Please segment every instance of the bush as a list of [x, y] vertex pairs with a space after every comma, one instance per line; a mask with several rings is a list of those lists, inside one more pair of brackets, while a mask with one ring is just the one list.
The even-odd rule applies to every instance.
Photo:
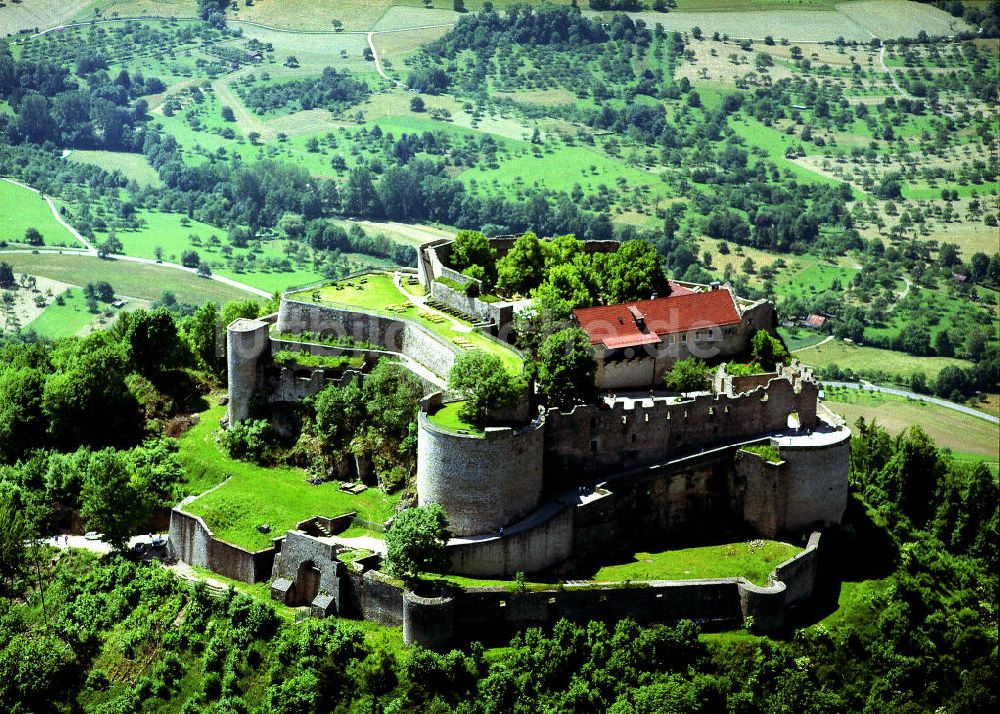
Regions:
[[231, 458], [263, 463], [266, 459], [270, 446], [269, 442], [270, 428], [268, 422], [264, 420], [245, 420], [231, 426], [220, 435], [220, 444]]

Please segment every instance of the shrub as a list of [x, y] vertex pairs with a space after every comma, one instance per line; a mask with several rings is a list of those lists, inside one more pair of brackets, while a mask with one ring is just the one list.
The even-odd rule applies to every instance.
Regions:
[[699, 391], [705, 389], [707, 380], [707, 369], [705, 364], [702, 360], [695, 358], [688, 358], [675, 363], [671, 369], [664, 377], [664, 386], [671, 391], [682, 392]]
[[233, 458], [261, 463], [265, 461], [269, 448], [269, 438], [270, 428], [268, 422], [264, 420], [245, 420], [231, 426], [220, 435], [220, 443], [229, 456]]

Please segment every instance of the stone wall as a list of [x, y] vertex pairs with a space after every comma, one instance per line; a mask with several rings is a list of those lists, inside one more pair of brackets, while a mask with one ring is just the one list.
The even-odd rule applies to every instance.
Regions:
[[537, 572], [569, 558], [574, 554], [574, 509], [557, 503], [528, 522], [507, 530], [501, 536], [497, 533], [470, 538], [457, 538], [449, 543], [448, 552], [451, 558], [451, 572], [476, 577], [512, 577], [518, 572]]
[[439, 281], [434, 281], [431, 285], [431, 297], [435, 300], [444, 304], [459, 312], [472, 317], [477, 321], [491, 323], [496, 330], [506, 327], [511, 323], [514, 313], [514, 303], [503, 301], [486, 302], [477, 297], [471, 297]]
[[273, 546], [255, 553], [217, 539], [201, 518], [176, 508], [171, 511], [168, 545], [168, 554], [172, 557], [198, 567], [207, 568], [226, 577], [250, 583], [265, 581], [271, 574], [275, 553]]
[[381, 346], [387, 351], [402, 353], [438, 375], [446, 375], [457, 355], [458, 348], [439, 337], [406, 320], [396, 319], [352, 309], [332, 307], [290, 300], [282, 299], [276, 328], [281, 333], [313, 332], [323, 336], [342, 339], [347, 337]]
[[[784, 626], [786, 610], [809, 599], [813, 594], [818, 566], [820, 535], [813, 532], [804, 551], [778, 566], [766, 586], [756, 586], [741, 578], [638, 582], [625, 586], [560, 586], [540, 591], [514, 593], [498, 587], [448, 588], [439, 597], [422, 597], [404, 591], [400, 584], [375, 570], [350, 569], [336, 560], [332, 545], [319, 538], [292, 531], [287, 535], [274, 568], [275, 576], [272, 592], [279, 599], [297, 585], [287, 580], [315, 563], [321, 570], [321, 596], [316, 599], [328, 602], [332, 593], [337, 602], [336, 613], [341, 616], [355, 616], [390, 626], [403, 626], [404, 642], [440, 649], [471, 640], [504, 641], [513, 631], [530, 626], [550, 626], [563, 617], [577, 623], [599, 620], [611, 623], [628, 617], [642, 624], [671, 623], [688, 618], [711, 629], [738, 627], [752, 617], [755, 632], [772, 633]], [[330, 610], [313, 607], [313, 614], [333, 614]]]
[[706, 394], [679, 402], [658, 399], [650, 406], [632, 402], [629, 409], [620, 401], [611, 408], [593, 405], [578, 406], [566, 413], [552, 408], [546, 414], [545, 439], [546, 474], [561, 475], [553, 484], [559, 489], [575, 483], [584, 483], [598, 476], [667, 460], [678, 455], [711, 446], [744, 441], [759, 435], [785, 430], [791, 412], [815, 414], [816, 389], [781, 378], [771, 380], [768, 385], [738, 396]]
[[826, 445], [819, 445], [813, 440], [778, 439], [781, 456], [788, 466], [786, 489], [785, 531], [793, 532], [840, 523], [847, 505], [848, 493], [848, 474], [850, 451], [850, 430], [841, 429], [838, 437]]
[[447, 431], [434, 425], [422, 409], [418, 415], [417, 493], [420, 505], [435, 503], [441, 505], [447, 513], [454, 533], [461, 536], [490, 533], [524, 516], [538, 505], [542, 489], [544, 421], [540, 419], [520, 429], [489, 428], [480, 436]]

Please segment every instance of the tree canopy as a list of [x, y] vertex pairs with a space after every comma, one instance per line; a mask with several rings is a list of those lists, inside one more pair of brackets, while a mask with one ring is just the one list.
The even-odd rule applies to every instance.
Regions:
[[385, 536], [387, 550], [385, 563], [390, 574], [409, 582], [418, 579], [420, 574], [428, 571], [441, 572], [447, 569], [449, 562], [446, 546], [451, 535], [447, 517], [443, 509], [437, 503], [404, 510], [397, 515]]

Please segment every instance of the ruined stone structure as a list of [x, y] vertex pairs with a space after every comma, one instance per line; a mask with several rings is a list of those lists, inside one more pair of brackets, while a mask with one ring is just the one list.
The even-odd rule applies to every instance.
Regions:
[[[445, 509], [456, 536], [449, 542], [452, 572], [481, 577], [540, 571], [569, 560], [601, 558], [614, 549], [690, 544], [734, 537], [798, 537], [840, 522], [846, 503], [850, 432], [818, 404], [818, 386], [809, 370], [796, 363], [770, 374], [736, 378], [719, 369], [711, 392], [679, 397], [613, 398], [565, 411], [546, 409], [518, 428], [487, 428], [482, 435], [445, 430], [429, 417], [444, 401], [440, 391], [423, 398], [418, 419], [417, 495], [420, 504], [437, 503]], [[762, 632], [782, 625], [787, 608], [809, 598], [815, 578], [818, 534], [800, 557], [780, 566], [766, 587], [739, 580], [651, 583], [637, 589], [584, 589], [519, 595], [480, 589], [427, 598], [405, 593], [375, 571], [378, 555], [349, 564], [338, 559], [338, 546], [318, 532], [296, 529], [277, 539], [267, 552], [238, 555], [212, 543], [211, 532], [178, 511], [174, 552], [200, 563], [233, 560], [233, 577], [258, 580], [268, 557], [273, 558], [272, 595], [283, 602], [308, 604], [315, 614], [358, 615], [389, 624], [402, 624], [408, 641], [444, 646], [466, 627], [512, 627], [550, 622], [562, 616], [578, 619], [630, 617], [646, 622], [693, 618], [730, 627], [751, 614]], [[285, 299], [276, 315], [255, 321], [237, 320], [229, 328], [230, 423], [246, 417], [255, 393], [290, 401], [319, 390], [328, 380], [351, 377], [314, 370], [277, 369], [269, 360], [270, 350], [302, 349], [318, 354], [346, 351], [293, 339], [301, 332], [363, 341], [366, 363], [390, 355], [405, 362], [431, 390], [441, 386], [459, 348], [407, 319]], [[740, 328], [765, 329], [774, 318], [771, 303], [738, 306]], [[447, 270], [434, 251], [421, 250], [421, 275], [424, 280]], [[771, 463], [744, 446], [769, 445], [776, 448], [780, 459]]]

